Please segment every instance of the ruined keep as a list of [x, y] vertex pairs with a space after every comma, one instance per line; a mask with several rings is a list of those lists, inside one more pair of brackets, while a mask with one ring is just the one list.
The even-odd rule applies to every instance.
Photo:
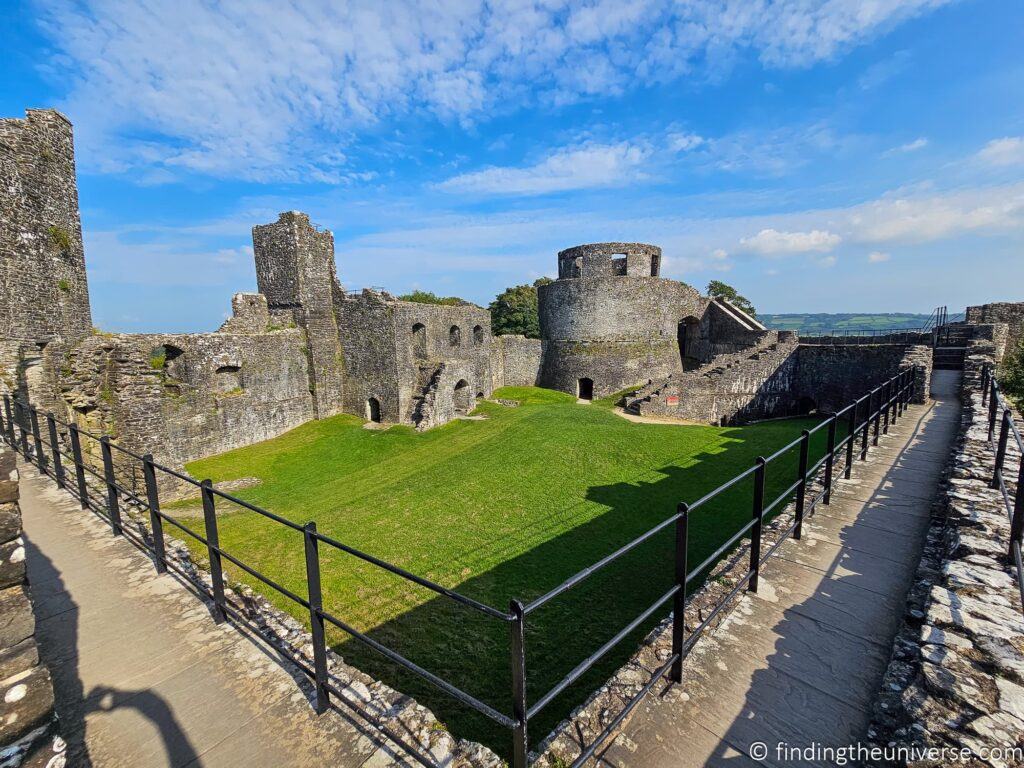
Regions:
[[889, 375], [896, 365], [915, 363], [930, 368], [930, 348], [904, 344], [836, 350], [804, 344], [792, 333], [771, 331], [726, 301], [705, 297], [684, 283], [661, 276], [662, 249], [642, 243], [602, 243], [577, 246], [558, 253], [558, 279], [538, 289], [541, 339], [492, 335], [489, 312], [473, 304], [435, 305], [403, 301], [383, 290], [346, 291], [338, 279], [332, 233], [316, 228], [305, 213], [290, 211], [252, 230], [258, 293], [234, 295], [231, 316], [216, 332], [193, 334], [108, 334], [92, 329], [78, 206], [71, 124], [56, 111], [35, 110], [23, 120], [0, 120], [0, 187], [3, 317], [0, 332], [0, 392], [14, 393], [90, 431], [108, 435], [123, 446], [177, 468], [192, 460], [273, 437], [310, 420], [347, 412], [368, 421], [431, 428], [471, 412], [477, 400], [506, 385], [542, 385], [588, 400], [627, 389], [626, 410], [642, 415], [664, 415], [706, 423], [727, 424], [823, 409]]

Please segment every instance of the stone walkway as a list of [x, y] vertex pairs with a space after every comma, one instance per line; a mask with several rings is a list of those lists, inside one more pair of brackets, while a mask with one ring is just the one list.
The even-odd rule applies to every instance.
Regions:
[[38, 622], [38, 640], [43, 660], [51, 670], [62, 733], [69, 743], [69, 766], [103, 768], [165, 766], [361, 766], [420, 765], [385, 741], [364, 721], [333, 710], [318, 718], [309, 706], [309, 686], [294, 679], [266, 645], [229, 624], [214, 625], [206, 606], [171, 575], [156, 576], [151, 561], [123, 538], [112, 537], [108, 527], [22, 463], [21, 501], [26, 539], [28, 574]]
[[[835, 747], [863, 741], [929, 523], [930, 509], [959, 424], [958, 371], [935, 371], [932, 385], [933, 403], [913, 407], [872, 453], [867, 464], [858, 462], [852, 480], [841, 482], [830, 506], [821, 506], [806, 525], [803, 541], [788, 541], [762, 569], [759, 594], [745, 594], [733, 614], [711, 636], [704, 638], [687, 660], [683, 686], [673, 686], [641, 704], [616, 741], [603, 754], [603, 765], [684, 768], [691, 766], [834, 765], [834, 760], [797, 760], [776, 751], [780, 742], [797, 749], [815, 742]], [[757, 741], [767, 745], [767, 756], [755, 763], [749, 751]]]

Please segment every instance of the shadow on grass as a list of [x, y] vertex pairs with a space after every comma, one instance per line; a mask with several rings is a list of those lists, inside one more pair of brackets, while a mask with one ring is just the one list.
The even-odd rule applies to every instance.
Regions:
[[[458, 585], [458, 592], [504, 610], [513, 596], [527, 603], [672, 515], [679, 501], [693, 501], [750, 466], [758, 455], [768, 455], [795, 438], [811, 421], [794, 421], [737, 429], [728, 442], [711, 452], [687, 457], [689, 466], [666, 465], [658, 470], [658, 479], [591, 486], [585, 498], [607, 509], [602, 515]], [[672, 584], [674, 564], [674, 533], [670, 526], [579, 585], [529, 615], [526, 628], [527, 701], [532, 704], [668, 590]], [[511, 717], [510, 625], [443, 598], [433, 598], [368, 632], [371, 637]], [[355, 640], [331, 637], [347, 662], [411, 695], [434, 712], [457, 737], [481, 741], [506, 758], [511, 754], [510, 732]], [[671, 610], [668, 603], [530, 721], [531, 745], [535, 745], [629, 658], [645, 634]], [[693, 565], [704, 559], [751, 518], [753, 485], [749, 479], [726, 492], [691, 517], [689, 558]], [[765, 502], [771, 502], [794, 481], [797, 471], [797, 453], [794, 448], [769, 466]], [[824, 429], [812, 441], [811, 462], [824, 454]], [[336, 615], [344, 617], [343, 605]]]

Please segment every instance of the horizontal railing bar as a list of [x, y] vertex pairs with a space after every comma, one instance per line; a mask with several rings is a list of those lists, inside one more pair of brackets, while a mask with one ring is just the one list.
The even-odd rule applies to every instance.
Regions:
[[690, 634], [683, 646], [682, 654], [684, 658], [687, 656], [699, 637], [710, 623], [735, 597], [747, 584], [756, 572], [750, 568], [746, 573], [737, 583], [733, 588], [715, 607], [712, 611]]
[[558, 683], [536, 702], [527, 712], [527, 719], [532, 718], [556, 697], [575, 682], [609, 651], [617, 645], [627, 636], [637, 628], [679, 591], [680, 587], [677, 583], [673, 587], [623, 629], [601, 646], [596, 652], [579, 664], [572, 670]]
[[212, 548], [222, 557], [226, 559], [261, 581], [295, 602], [308, 609], [309, 605], [308, 601], [257, 571], [226, 551], [219, 547]]
[[713, 553], [706, 558], [702, 563], [687, 574], [686, 579], [687, 583], [694, 578], [700, 573], [709, 565], [715, 561], [728, 549], [755, 525], [759, 521], [756, 519], [751, 519]]
[[803, 481], [802, 479], [797, 479], [791, 486], [780, 494], [776, 499], [766, 506], [764, 508], [761, 513], [762, 517], [774, 509], [779, 503], [783, 501], [799, 487]]
[[524, 607], [524, 614], [528, 614], [587, 578], [594, 573], [674, 523], [681, 517], [678, 513], [669, 518], [617, 550], [603, 558], [593, 565], [585, 568], [561, 584], [530, 603]]
[[642, 699], [647, 695], [678, 659], [679, 654], [674, 654], [653, 674], [651, 679], [624, 708], [602, 731], [591, 745], [586, 748], [572, 764], [571, 768], [581, 768], [607, 738], [625, 719]]
[[164, 465], [158, 463], [154, 461], [153, 464], [154, 468], [194, 486], [201, 489], [201, 484], [193, 478], [183, 474]]
[[752, 475], [757, 469], [759, 465], [755, 464], [732, 478], [700, 498], [689, 506], [689, 511], [692, 512], [703, 504], [732, 487], [747, 477]]
[[784, 446], [765, 458], [765, 463], [767, 464], [799, 445], [804, 438], [801, 436], [795, 439], [788, 444]]
[[208, 542], [205, 537], [199, 534], [173, 517], [167, 514], [162, 510], [155, 510], [156, 513], [160, 518], [178, 528], [191, 536], [205, 546], [208, 546]]
[[318, 540], [356, 557], [416, 583], [434, 592], [448, 597], [462, 604], [475, 609], [492, 617], [507, 621], [512, 620], [509, 615], [486, 604], [418, 576], [398, 566], [394, 565], [356, 549], [322, 533], [317, 532], [313, 534]]
[[792, 534], [794, 532], [800, 521], [794, 521], [792, 525], [784, 531], [782, 533], [776, 541], [759, 560], [759, 565], [763, 565], [770, 557]]
[[302, 526], [294, 523], [274, 513], [268, 511], [211, 486], [209, 489], [213, 494], [225, 500], [236, 504], [244, 508], [273, 520], [300, 533], [304, 530]]
[[398, 664], [422, 677], [453, 697], [502, 725], [508, 728], [516, 727], [519, 723], [425, 669], [377, 641], [373, 639], [324, 610], [319, 608], [318, 614], [331, 623]]

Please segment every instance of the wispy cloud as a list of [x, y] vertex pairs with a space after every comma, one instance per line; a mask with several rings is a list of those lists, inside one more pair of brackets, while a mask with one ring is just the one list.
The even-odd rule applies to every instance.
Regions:
[[1009, 166], [1024, 165], [1024, 137], [1006, 137], [989, 141], [984, 148], [978, 152], [977, 158], [987, 165], [1002, 167]]
[[750, 237], [745, 237], [740, 240], [740, 244], [748, 251], [759, 254], [766, 255], [818, 252], [828, 252], [837, 246], [841, 241], [841, 237], [831, 232], [816, 229], [806, 232], [784, 232], [771, 228], [767, 228]]
[[868, 254], [867, 259], [868, 262], [874, 264], [887, 262], [891, 259], [891, 255], [888, 253], [880, 251], [873, 251]]
[[40, 0], [44, 29], [54, 49], [47, 71], [71, 89], [63, 107], [75, 116], [84, 158], [95, 170], [121, 172], [143, 167], [262, 181], [311, 180], [338, 185], [356, 178], [346, 150], [364, 128], [399, 115], [416, 114], [464, 125], [487, 119], [495, 111], [537, 103], [567, 103], [622, 91], [630, 81], [668, 82], [691, 76], [698, 68], [729, 67], [740, 52], [752, 51], [766, 67], [801, 67], [832, 57], [910, 17], [941, 5], [944, 0], [907, 0], [866, 5], [825, 0], [798, 0], [737, 6], [725, 0], [679, 5], [666, 0], [594, 0], [571, 8], [539, 0], [518, 3], [440, 2], [426, 12], [413, 0], [338, 3], [327, 0], [259, 0], [238, 4], [183, 0], [172, 3], [148, 3], [131, 0]]
[[883, 153], [887, 156], [910, 153], [923, 149], [929, 145], [928, 138], [920, 137], [914, 140], [892, 148]]
[[611, 145], [595, 144], [557, 151], [534, 165], [526, 167], [492, 167], [455, 176], [437, 185], [442, 191], [495, 195], [534, 195], [572, 190], [621, 185], [642, 177], [641, 167], [650, 152], [644, 147], [623, 142]]

